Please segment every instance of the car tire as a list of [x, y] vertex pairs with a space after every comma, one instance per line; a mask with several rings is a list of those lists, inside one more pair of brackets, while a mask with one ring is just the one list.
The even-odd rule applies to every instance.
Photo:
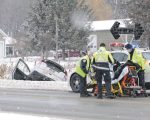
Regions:
[[79, 93], [80, 80], [80, 76], [77, 74], [75, 73], [71, 76], [70, 81], [70, 86], [73, 92], [78, 93]]

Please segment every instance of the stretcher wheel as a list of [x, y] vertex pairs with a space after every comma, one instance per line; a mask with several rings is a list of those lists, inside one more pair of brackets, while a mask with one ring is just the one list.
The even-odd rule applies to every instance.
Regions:
[[143, 95], [146, 97], [148, 97], [148, 94], [146, 93]]
[[130, 96], [136, 98], [137, 96], [137, 94], [133, 91], [132, 90]]
[[122, 95], [119, 89], [118, 93], [118, 97], [122, 97]]

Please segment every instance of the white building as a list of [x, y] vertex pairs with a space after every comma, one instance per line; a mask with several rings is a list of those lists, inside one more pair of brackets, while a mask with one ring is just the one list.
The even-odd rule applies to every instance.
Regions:
[[10, 37], [4, 32], [0, 29], [0, 58], [9, 57], [10, 57], [14, 56], [14, 45], [16, 42], [16, 40]]
[[7, 36], [8, 37], [4, 37], [5, 41], [6, 57], [10, 57], [14, 56], [14, 52], [15, 50], [14, 45], [16, 42], [16, 40], [12, 38]]
[[6, 54], [5, 49], [5, 41], [4, 37], [7, 35], [0, 29], [0, 58], [4, 58], [5, 56], [5, 52]]

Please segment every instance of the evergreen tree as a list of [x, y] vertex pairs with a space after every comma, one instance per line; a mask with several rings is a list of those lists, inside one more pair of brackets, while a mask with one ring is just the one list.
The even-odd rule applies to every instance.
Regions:
[[89, 37], [90, 29], [90, 19], [91, 21], [93, 17], [93, 13], [92, 10], [88, 8], [88, 6], [84, 4], [84, 1], [80, 2], [80, 3], [75, 0], [38, 0], [34, 6], [32, 8], [28, 18], [27, 23], [24, 28], [25, 28], [32, 43], [32, 48], [36, 49], [37, 51], [41, 50], [46, 51], [54, 48], [58, 44], [59, 49], [65, 51], [65, 49], [82, 49], [83, 46], [86, 46], [87, 40], [88, 35]]

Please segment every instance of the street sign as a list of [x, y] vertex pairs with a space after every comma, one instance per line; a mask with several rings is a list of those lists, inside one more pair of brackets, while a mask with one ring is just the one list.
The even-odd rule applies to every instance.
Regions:
[[116, 21], [111, 28], [111, 30], [110, 30], [114, 38], [117, 39], [120, 37], [120, 34], [134, 34], [135, 40], [138, 40], [140, 38], [144, 31], [142, 27], [141, 28], [141, 24], [135, 24], [135, 28], [123, 28], [119, 27], [120, 23]]

